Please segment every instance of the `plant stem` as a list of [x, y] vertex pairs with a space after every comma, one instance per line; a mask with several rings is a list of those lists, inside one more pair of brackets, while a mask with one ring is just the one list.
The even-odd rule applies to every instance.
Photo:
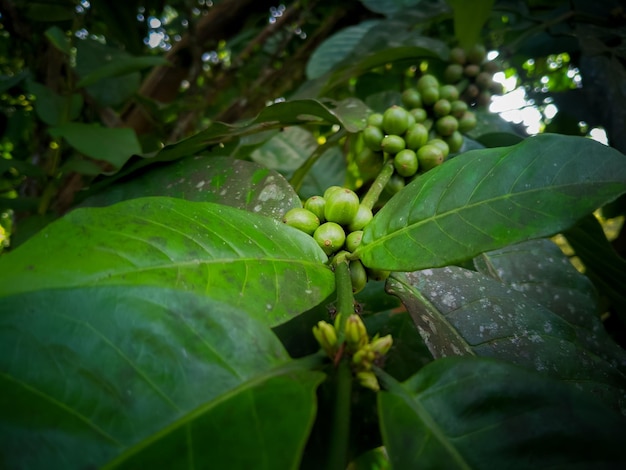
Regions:
[[320, 145], [294, 173], [290, 180], [290, 183], [296, 192], [299, 191], [300, 188], [306, 175], [323, 154], [331, 147], [333, 146], [348, 133], [343, 128], [328, 138], [328, 140], [322, 145]]
[[349, 315], [354, 314], [354, 296], [352, 290], [352, 283], [350, 275], [348, 259], [344, 258], [340, 259], [335, 266], [335, 277], [337, 296], [337, 315], [340, 315], [339, 325], [337, 327], [337, 331], [338, 343], [341, 344], [344, 339], [346, 321]]
[[378, 200], [384, 188], [389, 181], [394, 171], [393, 160], [391, 159], [387, 161], [363, 198], [360, 204], [365, 206], [371, 210]]
[[350, 429], [350, 423], [352, 376], [348, 362], [346, 359], [341, 361], [336, 369], [335, 378], [335, 406], [333, 412], [333, 421], [332, 432], [328, 457], [328, 464], [326, 468], [329, 470], [345, 470], [348, 463], [348, 449]]

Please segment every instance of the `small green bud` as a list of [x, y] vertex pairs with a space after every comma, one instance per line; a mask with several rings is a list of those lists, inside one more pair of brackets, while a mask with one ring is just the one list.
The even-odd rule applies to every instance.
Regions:
[[386, 335], [382, 337], [375, 338], [370, 342], [369, 346], [376, 354], [380, 356], [384, 356], [388, 352], [391, 347], [393, 343], [393, 339], [392, 339], [391, 335]]
[[352, 359], [352, 363], [360, 370], [367, 370], [371, 369], [372, 364], [376, 357], [376, 352], [372, 349], [370, 344], [368, 344], [363, 347], [354, 353]]
[[330, 324], [324, 321], [319, 321], [317, 325], [313, 327], [313, 334], [319, 344], [329, 357], [333, 357], [335, 355], [337, 348], [337, 336], [335, 328]]
[[360, 316], [356, 314], [351, 314], [346, 321], [345, 332], [346, 343], [349, 349], [353, 351], [356, 351], [368, 343], [368, 337], [366, 328]]
[[375, 375], [372, 371], [362, 371], [356, 373], [356, 378], [359, 384], [364, 387], [370, 389], [374, 391], [379, 391], [380, 387], [377, 379]]

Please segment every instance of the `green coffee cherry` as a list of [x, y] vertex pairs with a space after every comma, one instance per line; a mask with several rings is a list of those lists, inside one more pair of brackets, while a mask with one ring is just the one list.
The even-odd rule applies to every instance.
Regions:
[[438, 138], [428, 140], [427, 144], [434, 145], [440, 148], [440, 149], [443, 153], [444, 160], [448, 155], [449, 153], [449, 147], [447, 143], [443, 140]]
[[470, 77], [475, 77], [479, 74], [481, 70], [479, 65], [473, 64], [469, 64], [465, 66], [464, 71], [465, 76]]
[[323, 195], [324, 199], [327, 200], [330, 195], [336, 191], [340, 191], [344, 189], [342, 186], [338, 186], [334, 185], [335, 186], [331, 186], [326, 189]]
[[425, 105], [430, 106], [434, 104], [439, 98], [439, 87], [429, 87], [422, 90], [422, 100]]
[[465, 112], [469, 110], [467, 103], [464, 101], [460, 100], [456, 100], [451, 103], [451, 109], [450, 114], [457, 118], [461, 118]]
[[477, 124], [476, 116], [470, 111], [466, 111], [463, 115], [458, 121], [458, 129], [461, 133], [465, 133], [475, 128]]
[[383, 138], [381, 145], [383, 151], [393, 155], [406, 148], [406, 144], [405, 140], [401, 137], [397, 135], [388, 135]]
[[421, 123], [425, 121], [427, 119], [428, 115], [425, 109], [421, 108], [414, 108], [410, 110], [410, 114], [414, 117], [416, 123]]
[[464, 49], [460, 47], [456, 47], [450, 50], [450, 62], [456, 64], [461, 64], [461, 65], [465, 64], [465, 63], [467, 59], [466, 53]]
[[482, 91], [477, 98], [477, 104], [480, 106], [487, 106], [490, 104], [491, 100], [491, 93], [488, 91]]
[[324, 214], [327, 221], [343, 225], [347, 225], [353, 220], [357, 213], [359, 208], [359, 198], [352, 190], [345, 188], [341, 190], [335, 191], [325, 198], [326, 202]]
[[435, 122], [435, 131], [442, 136], [449, 136], [458, 129], [459, 124], [456, 118], [453, 116], [448, 115], [440, 118]]
[[361, 261], [357, 260], [354, 260], [349, 263], [350, 279], [351, 277], [352, 289], [353, 293], [355, 294], [361, 291], [366, 285], [368, 278], [367, 273]]
[[481, 44], [476, 44], [467, 50], [467, 61], [471, 64], [475, 64], [480, 65], [485, 61], [487, 53], [485, 46]]
[[363, 232], [362, 230], [357, 230], [349, 233], [346, 237], [345, 246], [346, 250], [353, 253], [360, 244], [362, 240]]
[[320, 219], [312, 212], [303, 208], [291, 208], [283, 217], [282, 222], [307, 234], [312, 235], [320, 225]]
[[408, 127], [409, 123], [409, 114], [407, 110], [399, 106], [392, 106], [385, 111], [383, 115], [383, 129], [387, 134], [394, 135], [402, 135]]
[[381, 151], [381, 143], [384, 137], [382, 129], [378, 127], [374, 126], [367, 126], [362, 132], [364, 144], [370, 149], [374, 151]]
[[493, 79], [492, 81], [492, 76], [490, 73], [486, 72], [481, 72], [476, 76], [475, 83], [483, 90], [489, 90], [492, 85]]
[[312, 196], [305, 201], [304, 208], [315, 214], [318, 217], [319, 221], [323, 223], [325, 220], [324, 212], [326, 201], [322, 196]]
[[408, 149], [416, 150], [422, 146], [427, 143], [428, 137], [428, 131], [424, 125], [420, 123], [416, 123], [408, 129], [404, 137], [406, 145]]
[[421, 108], [422, 106], [421, 96], [418, 90], [414, 88], [407, 88], [402, 94], [402, 102], [405, 107], [409, 109], [416, 108]]
[[451, 135], [444, 138], [444, 140], [448, 145], [451, 153], [457, 153], [461, 149], [463, 142], [463, 137], [461, 133], [457, 130]]
[[383, 115], [380, 113], [374, 113], [370, 115], [369, 115], [367, 119], [367, 124], [371, 126], [375, 126], [381, 128], [382, 128]]
[[428, 171], [433, 168], [443, 163], [444, 159], [444, 155], [442, 150], [436, 145], [431, 144], [427, 144], [418, 150], [417, 155], [420, 169], [423, 171]]
[[457, 88], [453, 85], [447, 84], [449, 85], [444, 85], [440, 87], [440, 99], [445, 99], [451, 102], [459, 99], [460, 94]]
[[451, 111], [451, 102], [446, 99], [439, 99], [433, 106], [433, 111], [435, 115], [435, 116], [440, 117], [447, 116]]
[[434, 75], [430, 74], [426, 74], [419, 78], [417, 85], [417, 89], [421, 94], [426, 88], [430, 88], [434, 87], [438, 88], [439, 84], [438, 80]]
[[418, 166], [418, 161], [416, 153], [412, 150], [406, 149], [399, 152], [394, 158], [394, 167], [396, 171], [400, 176], [407, 177], [413, 176], [417, 172]]
[[464, 73], [464, 69], [463, 65], [457, 64], [451, 64], [446, 67], [444, 74], [444, 79], [446, 83], [451, 84], [459, 82], [462, 78]]
[[345, 233], [342, 227], [338, 224], [334, 222], [326, 222], [318, 227], [314, 232], [313, 237], [318, 244], [327, 255], [330, 256], [341, 248], [345, 242]]
[[348, 230], [352, 232], [361, 230], [368, 224], [370, 223], [373, 218], [373, 214], [371, 210], [367, 207], [363, 205], [359, 205], [358, 210], [356, 214], [352, 220], [348, 225]]

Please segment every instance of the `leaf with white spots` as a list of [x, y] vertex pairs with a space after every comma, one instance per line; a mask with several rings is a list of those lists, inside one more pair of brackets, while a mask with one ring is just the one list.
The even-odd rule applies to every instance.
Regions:
[[317, 305], [335, 290], [334, 275], [325, 263], [328, 258], [311, 237], [274, 219], [223, 205], [160, 197], [131, 199], [105, 208], [89, 208], [77, 209], [53, 223], [15, 250], [0, 258], [0, 297], [49, 289], [63, 289], [94, 286], [113, 286], [122, 290], [130, 286], [155, 286], [186, 291], [243, 309], [251, 316], [272, 327], [286, 321]]
[[131, 199], [149, 196], [167, 196], [180, 198], [192, 201], [210, 202], [227, 205], [279, 219], [291, 208], [302, 206], [298, 196], [291, 186], [280, 173], [268, 169], [260, 164], [226, 157], [213, 157], [197, 156], [179, 160], [173, 163], [153, 169], [132, 180], [119, 183], [92, 197], [83, 202], [82, 206], [104, 206]]
[[615, 407], [626, 406], [626, 376], [610, 363], [588, 349], [578, 336], [580, 330], [523, 294], [480, 273], [457, 267], [448, 267], [437, 269], [429, 269], [405, 274], [394, 273], [388, 282], [388, 291], [402, 300], [413, 319], [420, 334], [435, 358], [450, 356], [471, 355], [492, 357], [508, 361], [568, 382], [574, 383], [580, 388], [593, 392]]
[[607, 333], [600, 319], [594, 286], [587, 277], [574, 268], [569, 259], [556, 244], [547, 239], [528, 241], [498, 250], [484, 253], [473, 260], [478, 271], [499, 281], [535, 300], [572, 325], [581, 344], [626, 373], [626, 353]]
[[447, 161], [442, 165], [419, 176], [393, 197], [375, 216], [372, 222], [365, 228], [361, 244], [355, 252], [367, 267], [397, 271], [412, 271], [425, 268], [446, 266], [470, 259], [483, 252], [501, 248], [511, 244], [552, 235], [572, 226], [576, 221], [626, 192], [626, 157], [616, 150], [589, 139], [569, 136], [541, 134], [509, 147], [472, 150]]

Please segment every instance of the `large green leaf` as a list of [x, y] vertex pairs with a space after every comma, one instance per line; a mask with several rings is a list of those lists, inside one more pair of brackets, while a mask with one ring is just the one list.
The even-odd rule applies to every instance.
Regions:
[[[624, 368], [623, 354], [617, 357], [608, 355], [609, 348], [601, 343], [612, 341], [598, 330], [571, 324], [532, 299], [508, 286], [476, 272], [457, 267], [448, 267], [395, 275], [388, 281], [388, 290], [403, 301], [434, 358], [456, 355], [474, 355], [492, 357], [508, 361], [565, 381], [576, 383], [578, 387], [594, 392], [613, 406], [626, 408], [626, 377], [618, 367]], [[590, 316], [596, 312], [584, 312]]]
[[574, 268], [569, 259], [555, 243], [546, 239], [528, 241], [491, 252], [484, 253], [473, 261], [479, 271], [528, 296], [568, 322], [577, 332], [577, 338], [581, 345], [609, 362], [626, 374], [626, 352], [609, 337], [600, 319], [596, 291], [589, 278]]
[[276, 218], [281, 218], [286, 211], [301, 204], [297, 194], [283, 176], [256, 163], [239, 160], [227, 157], [211, 157], [197, 156], [179, 160], [169, 165], [155, 168], [136, 178], [115, 185], [83, 202], [82, 206], [103, 206], [134, 198], [149, 196], [170, 196], [195, 201], [213, 202], [243, 209]]
[[164, 57], [156, 56], [152, 56], [132, 57], [126, 56], [105, 64], [86, 75], [77, 83], [76, 87], [87, 87], [96, 83], [104, 79], [122, 76], [151, 67], [162, 65], [171, 65]]
[[623, 417], [570, 386], [508, 364], [477, 358], [447, 358], [430, 363], [403, 385], [387, 379], [389, 390], [378, 394], [378, 404], [383, 440], [393, 468], [398, 469], [492, 469], [496, 468], [519, 469], [540, 468], [597, 469], [616, 469], [626, 467], [626, 456], [623, 451], [623, 437], [626, 430], [626, 422]]
[[458, 156], [417, 178], [387, 203], [364, 230], [363, 240], [356, 252], [366, 266], [398, 271], [409, 271], [452, 264], [471, 258], [481, 253], [524, 240], [552, 235], [569, 227], [582, 217], [626, 192], [626, 157], [613, 149], [586, 138], [544, 134], [529, 138], [513, 147], [474, 150]]
[[214, 464], [220, 468], [296, 468], [316, 410], [314, 391], [322, 376], [289, 359], [281, 344], [267, 327], [244, 312], [193, 293], [159, 287], [99, 286], [36, 290], [0, 298], [0, 465], [4, 468], [98, 468], [115, 457], [115, 467], [140, 468], [163, 466], [169, 468], [210, 467]]
[[467, 48], [479, 42], [481, 37], [482, 28], [489, 17], [495, 0], [476, 0], [469, 2], [462, 0], [447, 0], [453, 9], [454, 15], [454, 23], [455, 35], [461, 46]]
[[109, 286], [120, 290], [139, 285], [169, 287], [191, 292], [243, 308], [251, 315], [272, 326], [280, 323], [318, 304], [334, 290], [334, 276], [325, 263], [327, 257], [311, 237], [276, 220], [219, 204], [194, 202], [162, 197], [134, 199], [105, 208], [78, 209], [49, 226], [16, 250], [0, 258], [0, 297], [45, 289], [96, 286]]

